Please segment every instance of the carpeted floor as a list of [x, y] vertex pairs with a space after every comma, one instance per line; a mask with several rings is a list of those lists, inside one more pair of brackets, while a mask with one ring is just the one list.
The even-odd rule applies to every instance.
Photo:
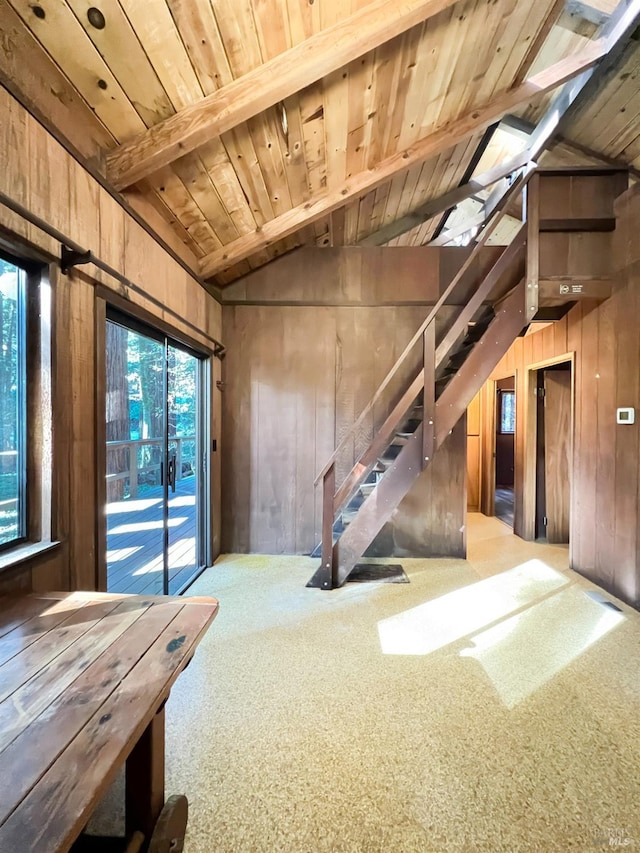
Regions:
[[469, 560], [403, 560], [410, 584], [354, 584], [330, 593], [304, 588], [318, 561], [305, 558], [224, 556], [191, 587], [190, 594], [219, 597], [221, 610], [189, 668], [179, 679], [168, 704], [167, 791], [187, 793], [192, 810], [185, 853], [274, 853], [454, 851], [589, 851], [614, 846], [640, 847], [640, 614], [623, 605], [619, 613], [584, 595], [592, 586], [567, 569], [567, 549], [522, 542], [497, 520], [474, 515], [469, 517]]

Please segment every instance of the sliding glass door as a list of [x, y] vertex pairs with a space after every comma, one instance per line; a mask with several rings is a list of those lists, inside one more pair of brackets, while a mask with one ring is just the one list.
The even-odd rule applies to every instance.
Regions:
[[147, 594], [179, 593], [193, 578], [205, 563], [205, 517], [204, 513], [205, 435], [203, 417], [204, 359], [164, 336], [114, 313], [108, 315], [106, 337], [106, 399], [107, 589], [112, 592]]

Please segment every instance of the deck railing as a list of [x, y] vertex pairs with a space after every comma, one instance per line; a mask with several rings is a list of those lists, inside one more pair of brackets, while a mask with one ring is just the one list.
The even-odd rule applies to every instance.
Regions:
[[[107, 465], [109, 466], [109, 451], [124, 450], [128, 451], [128, 464], [122, 470], [106, 474], [107, 484], [129, 479], [129, 498], [137, 497], [139, 485], [139, 474], [157, 474], [157, 482], [160, 483], [160, 473], [162, 466], [162, 454], [163, 440], [159, 438], [116, 441], [107, 441]], [[183, 480], [183, 461], [193, 459], [193, 467], [195, 471], [195, 449], [193, 456], [185, 454], [183, 444], [193, 442], [195, 447], [196, 436], [169, 436], [169, 447], [175, 446], [176, 466], [176, 481]], [[152, 448], [157, 447], [156, 457], [161, 457], [138, 467], [138, 450], [145, 447]]]

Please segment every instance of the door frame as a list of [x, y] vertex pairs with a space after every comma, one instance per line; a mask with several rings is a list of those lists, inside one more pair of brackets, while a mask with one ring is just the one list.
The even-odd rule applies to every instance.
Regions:
[[[496, 440], [496, 413], [497, 383], [506, 379], [513, 377], [514, 381], [516, 412], [514, 436], [514, 498], [518, 494], [519, 476], [517, 461], [517, 451], [519, 428], [518, 410], [521, 405], [518, 392], [519, 368], [514, 368], [509, 370], [505, 368], [502, 372], [493, 374], [485, 385], [486, 396], [482, 403], [486, 413], [486, 417], [481, 417], [481, 460], [480, 464], [481, 478], [480, 512], [490, 517], [495, 517]], [[482, 463], [485, 455], [487, 464]], [[514, 513], [514, 527], [516, 518]]]
[[213, 516], [213, 487], [219, 466], [214, 465], [217, 455], [211, 452], [212, 442], [214, 394], [214, 349], [172, 327], [137, 305], [131, 305], [124, 300], [106, 294], [96, 296], [94, 318], [95, 362], [95, 380], [94, 421], [95, 439], [94, 456], [96, 513], [95, 522], [95, 590], [107, 591], [107, 572], [106, 547], [107, 543], [106, 490], [106, 380], [106, 325], [110, 309], [131, 320], [131, 328], [137, 330], [144, 325], [153, 333], [173, 339], [175, 343], [188, 347], [202, 359], [202, 398], [201, 402], [202, 454], [199, 465], [206, 459], [207, 469], [202, 478], [203, 492], [199, 514], [202, 525], [202, 550], [204, 565], [187, 583], [180, 593], [195, 580], [203, 568], [212, 564], [215, 547], [219, 538]]
[[[570, 390], [571, 394], [570, 410], [571, 414], [570, 431], [570, 462], [572, 475], [575, 465], [574, 455], [575, 449], [575, 350], [541, 361], [530, 364], [525, 367], [525, 377], [524, 402], [525, 408], [523, 457], [522, 520], [521, 535], [525, 540], [533, 541], [535, 537], [536, 505], [537, 426], [537, 374], [539, 370], [565, 363], [570, 364], [571, 376]], [[574, 499], [573, 476], [570, 476], [570, 503], [569, 540], [571, 554], [572, 533], [574, 521]]]

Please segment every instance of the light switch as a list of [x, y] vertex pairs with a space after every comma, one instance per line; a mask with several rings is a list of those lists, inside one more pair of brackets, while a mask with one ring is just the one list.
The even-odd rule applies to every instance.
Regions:
[[635, 409], [632, 407], [627, 407], [623, 408], [617, 408], [617, 424], [633, 424], [635, 420]]

